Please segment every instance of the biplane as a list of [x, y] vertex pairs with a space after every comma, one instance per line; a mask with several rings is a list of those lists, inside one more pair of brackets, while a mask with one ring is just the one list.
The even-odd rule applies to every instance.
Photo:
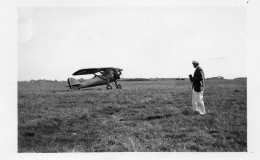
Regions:
[[113, 87], [109, 84], [113, 84], [117, 89], [121, 89], [122, 87], [121, 85], [117, 83], [117, 80], [120, 79], [121, 71], [124, 69], [109, 67], [105, 68], [93, 68], [81, 69], [72, 74], [73, 76], [80, 75], [86, 75], [93, 74], [94, 76], [93, 78], [85, 80], [86, 81], [81, 82], [74, 78], [68, 78], [68, 87], [71, 89], [78, 90], [82, 88], [93, 87], [95, 86], [106, 85], [106, 89], [111, 90], [112, 88]]

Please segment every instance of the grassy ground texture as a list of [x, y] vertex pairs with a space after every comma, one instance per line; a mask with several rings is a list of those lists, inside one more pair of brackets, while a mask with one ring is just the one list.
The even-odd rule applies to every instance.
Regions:
[[239, 79], [235, 80], [206, 80], [207, 85], [204, 94], [204, 99], [207, 115], [200, 115], [193, 113], [191, 105], [191, 86], [190, 82], [186, 80], [180, 81], [164, 81], [120, 82], [123, 88], [120, 90], [106, 90], [104, 86], [97, 87], [76, 91], [72, 91], [65, 87], [68, 84], [61, 82], [48, 82], [42, 83], [38, 82], [32, 83], [18, 82], [18, 151], [21, 152], [191, 152], [195, 151], [204, 152], [243, 152], [247, 151], [247, 94], [246, 79]]

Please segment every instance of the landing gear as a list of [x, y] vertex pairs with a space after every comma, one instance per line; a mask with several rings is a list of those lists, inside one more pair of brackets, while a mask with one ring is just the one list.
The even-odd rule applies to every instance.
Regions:
[[[113, 82], [115, 83], [111, 83], [116, 86], [117, 89], [122, 89], [122, 87], [119, 83], [118, 85], [116, 81]], [[112, 90], [112, 86], [108, 84], [107, 85], [106, 89], [108, 90]]]
[[72, 89], [75, 90], [80, 90], [80, 88], [76, 86], [73, 86]]
[[117, 89], [121, 89], [123, 87], [119, 84], [117, 84], [116, 87]]
[[116, 79], [114, 82], [114, 86], [115, 85], [117, 89], [121, 89], [122, 87], [119, 83], [118, 85]]
[[106, 89], [108, 90], [112, 90], [112, 86], [111, 85], [107, 85]]

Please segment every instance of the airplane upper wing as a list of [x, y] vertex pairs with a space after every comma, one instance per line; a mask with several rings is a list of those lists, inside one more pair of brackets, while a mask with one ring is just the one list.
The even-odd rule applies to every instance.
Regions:
[[81, 69], [72, 74], [73, 75], [81, 75], [94, 74], [98, 72], [104, 71], [108, 69], [115, 69], [121, 71], [123, 70], [119, 68], [107, 67], [105, 68], [95, 68]]

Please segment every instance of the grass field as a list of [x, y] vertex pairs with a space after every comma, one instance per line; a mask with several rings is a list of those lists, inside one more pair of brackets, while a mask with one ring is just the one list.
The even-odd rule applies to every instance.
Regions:
[[234, 80], [206, 80], [207, 85], [204, 94], [204, 99], [207, 115], [198, 115], [193, 112], [191, 106], [191, 86], [189, 81], [150, 81], [120, 82], [124, 88], [120, 90], [106, 90], [104, 86], [97, 87], [76, 91], [72, 91], [65, 87], [67, 84], [62, 82], [28, 83], [22, 82], [18, 82], [18, 152], [191, 152], [195, 151], [204, 152], [247, 152], [247, 90], [246, 79], [238, 79]]

